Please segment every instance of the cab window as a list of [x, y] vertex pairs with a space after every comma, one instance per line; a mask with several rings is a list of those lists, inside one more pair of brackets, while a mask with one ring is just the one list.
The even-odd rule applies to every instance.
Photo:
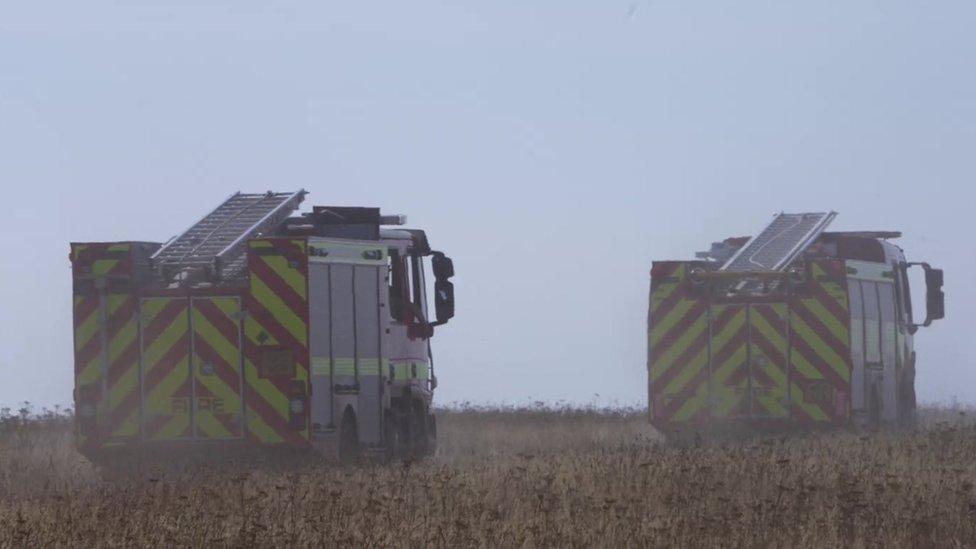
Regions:
[[407, 324], [426, 324], [427, 310], [423, 264], [423, 258], [411, 254], [406, 256], [395, 250], [391, 250], [389, 269], [390, 312], [393, 319], [399, 322]]

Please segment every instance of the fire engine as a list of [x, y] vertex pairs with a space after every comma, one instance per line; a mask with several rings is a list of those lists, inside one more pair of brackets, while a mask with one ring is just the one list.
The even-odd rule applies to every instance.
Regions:
[[[436, 424], [431, 405], [436, 384], [430, 341], [436, 328], [454, 317], [453, 261], [430, 247], [425, 231], [404, 229], [405, 217], [384, 215], [375, 207], [314, 207], [309, 213], [296, 213], [307, 192], [235, 193], [181, 234], [164, 243], [140, 242], [72, 243], [76, 435], [80, 450], [93, 460], [138, 450], [240, 448], [315, 450], [348, 462], [367, 454], [379, 457], [422, 456], [434, 451]], [[433, 274], [433, 312], [428, 309], [428, 279]]]
[[[680, 437], [687, 434], [761, 432], [817, 426], [911, 424], [916, 409], [915, 380], [917, 358], [912, 341], [918, 329], [944, 317], [943, 272], [925, 263], [909, 262], [892, 240], [902, 236], [896, 232], [826, 232], [836, 212], [779, 214], [754, 238], [733, 238], [715, 244], [692, 261], [655, 261], [652, 266], [648, 328], [649, 413], [652, 424], [666, 435]], [[913, 267], [924, 271], [927, 298], [924, 316], [912, 304], [908, 273]]]

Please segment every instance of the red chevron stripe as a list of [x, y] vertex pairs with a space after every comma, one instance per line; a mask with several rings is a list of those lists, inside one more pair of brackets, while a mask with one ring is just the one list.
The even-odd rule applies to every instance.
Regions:
[[[801, 423], [817, 423], [817, 421], [805, 410], [797, 404], [791, 402], [790, 410], [791, 416], [797, 421]], [[805, 403], [809, 406], [815, 407], [819, 409], [819, 406], [809, 403]]]
[[124, 349], [109, 366], [107, 379], [110, 390], [114, 390], [115, 386], [123, 375], [128, 371], [138, 366], [139, 351], [138, 338], [134, 338], [133, 341], [129, 342]]
[[786, 334], [787, 320], [780, 317], [772, 306], [753, 306], [752, 310], [759, 313], [767, 322], [786, 338]]
[[[814, 351], [809, 345], [807, 341], [800, 337], [795, 337], [792, 339], [793, 347], [792, 352], [800, 355], [822, 375], [825, 381], [838, 389], [848, 390], [848, 383], [835, 372], [833, 368]], [[792, 370], [798, 374], [798, 379], [804, 379], [800, 370], [793, 368]]]
[[135, 389], [125, 396], [123, 400], [117, 406], [109, 415], [108, 426], [107, 432], [113, 434], [120, 429], [122, 425], [138, 407], [140, 399], [140, 393], [137, 386]]
[[[241, 377], [236, 365], [228, 364], [224, 357], [219, 354], [209, 343], [202, 338], [198, 337], [194, 340], [196, 354], [213, 365], [215, 374], [227, 387], [240, 396]], [[197, 387], [201, 386], [197, 383]]]
[[676, 288], [662, 301], [655, 307], [651, 309], [650, 314], [652, 321], [656, 318], [665, 318], [677, 305], [685, 296], [685, 293], [678, 282]]
[[[147, 438], [158, 439], [160, 431], [164, 428], [167, 423], [176, 416], [172, 415], [156, 416], [151, 423], [147, 424], [146, 431]], [[192, 436], [192, 423], [188, 422], [186, 427], [184, 427], [183, 431], [177, 434], [174, 438], [188, 438]]]
[[[211, 417], [218, 421], [232, 436], [237, 437], [241, 435], [241, 425], [233, 419], [233, 413], [211, 413]], [[196, 384], [197, 398], [216, 398], [216, 395], [203, 384]], [[198, 429], [198, 436], [205, 437], [205, 435], [201, 434], [200, 429]]]
[[80, 349], [75, 354], [75, 372], [78, 376], [84, 369], [101, 351], [101, 338], [97, 333]]
[[[672, 395], [671, 400], [664, 408], [664, 416], [671, 419], [689, 399], [693, 398], [701, 384], [707, 381], [709, 374], [708, 367], [703, 367], [689, 382], [684, 390]], [[701, 408], [707, 408], [707, 400], [706, 405]]]
[[657, 344], [652, 346], [652, 351], [656, 357], [665, 355], [675, 343], [695, 322], [699, 321], [707, 308], [707, 304], [701, 301], [695, 301], [694, 304], [679, 321], [672, 326], [661, 338]]
[[98, 310], [99, 304], [99, 297], [86, 297], [74, 305], [74, 324], [75, 328], [79, 327], [94, 313]]
[[785, 353], [762, 335], [758, 335], [754, 330], [752, 342], [769, 360], [771, 364], [785, 373], [787, 369], [787, 358]]
[[[657, 380], [652, 380], [652, 390], [656, 390], [663, 391], [664, 388], [687, 367], [688, 363], [700, 353], [705, 350], [708, 341], [707, 334], [703, 334], [703, 336], [695, 340], [672, 362], [670, 367], [664, 372], [660, 376]], [[707, 363], [703, 370], [707, 370]]]
[[119, 259], [109, 270], [106, 274], [108, 276], [116, 276], [125, 275], [131, 273], [132, 269], [131, 260], [129, 259]]
[[[846, 342], [841, 342], [827, 327], [818, 316], [812, 313], [803, 304], [797, 304], [793, 311], [793, 313], [800, 317], [819, 339], [830, 348], [847, 363], [849, 362], [850, 349]], [[801, 334], [796, 334], [795, 338], [802, 339]]]
[[283, 256], [290, 260], [298, 260], [301, 267], [301, 264], [305, 263], [305, 253], [302, 245], [292, 240], [286, 239], [272, 239], [268, 241], [272, 244], [273, 249]]
[[251, 385], [247, 383], [246, 398], [245, 402], [248, 408], [252, 410], [259, 415], [266, 424], [288, 443], [293, 444], [302, 444], [306, 442], [299, 432], [291, 430], [287, 422], [261, 394]]
[[158, 433], [173, 416], [171, 415], [162, 415], [153, 417], [149, 422], [146, 422], [145, 429], [145, 436], [150, 439], [157, 438]]
[[188, 302], [184, 299], [181, 298], [169, 300], [166, 304], [149, 323], [144, 329], [143, 334], [144, 346], [147, 347], [159, 337], [165, 329], [169, 327], [179, 316], [181, 313], [185, 314], [188, 308]]
[[124, 300], [122, 305], [115, 310], [109, 317], [107, 325], [107, 330], [111, 339], [118, 332], [128, 323], [133, 321], [137, 308], [137, 301], [133, 298], [129, 298]]
[[745, 308], [742, 306], [725, 306], [720, 315], [713, 319], [713, 333], [718, 333], [728, 325], [735, 316], [738, 313]]
[[151, 365], [147, 365], [143, 381], [144, 391], [147, 395], [158, 386], [169, 373], [184, 359], [188, 357], [189, 351], [189, 337], [188, 333], [184, 333], [156, 363]]
[[[809, 414], [805, 414], [809, 422], [812, 423], [822, 424], [826, 421], [835, 421], [839, 418], [835, 417], [833, 406], [828, 409], [819, 404], [811, 402], [805, 402], [806, 406], [818, 409], [828, 420], [818, 420]], [[793, 381], [803, 394], [801, 397], [794, 396], [795, 399], [804, 397], [807, 389], [811, 383], [823, 383], [825, 380], [809, 380], [805, 378], [798, 378]], [[798, 406], [794, 406], [794, 408], [801, 408]]]
[[275, 270], [268, 265], [263, 256], [255, 256], [250, 265], [252, 276], [256, 276], [275, 293], [290, 310], [296, 315], [307, 322], [307, 301], [301, 296], [279, 276]]
[[726, 342], [726, 344], [713, 355], [712, 360], [713, 367], [716, 371], [739, 350], [748, 343], [748, 334], [745, 323], [740, 327], [731, 339]]
[[[76, 352], [75, 357], [75, 362], [76, 374], [80, 374], [84, 367], [88, 364], [100, 353], [102, 349], [100, 336], [96, 334], [86, 343], [84, 347]], [[108, 319], [107, 328], [110, 338], [118, 331], [118, 327], [126, 321], [130, 320], [135, 311], [135, 304], [134, 300], [130, 300], [126, 304], [115, 311], [112, 316]]]
[[307, 366], [307, 360], [305, 356], [306, 346], [295, 338], [288, 330], [281, 325], [267, 309], [256, 300], [252, 300], [249, 304], [249, 310], [251, 314], [250, 319], [255, 322], [281, 344], [290, 347], [299, 352], [296, 358], [300, 365]]
[[239, 325], [233, 320], [211, 300], [207, 299], [205, 300], [194, 300], [194, 304], [195, 310], [208, 320], [225, 339], [237, 348], [239, 339]]
[[[829, 294], [823, 284], [819, 283], [813, 285], [814, 292], [813, 297], [819, 302], [836, 318], [842, 323], [848, 323], [849, 311], [844, 308], [833, 296]], [[846, 284], [841, 284], [846, 293]]]
[[[770, 340], [758, 329], [751, 330], [752, 336], [752, 340], [769, 359], [775, 364], [781, 365], [785, 372], [787, 361], [786, 350], [778, 347], [777, 344]], [[771, 307], [754, 307], [752, 312], [757, 313], [765, 319], [769, 325], [773, 327], [778, 335], [782, 338], [784, 345], [788, 344], [788, 335], [786, 332], [786, 325], [784, 321], [777, 316]]]

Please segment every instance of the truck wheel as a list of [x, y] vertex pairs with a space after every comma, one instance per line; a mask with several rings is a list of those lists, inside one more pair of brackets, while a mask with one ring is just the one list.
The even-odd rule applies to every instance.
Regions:
[[873, 386], [870, 394], [869, 409], [869, 427], [872, 429], [876, 429], [880, 428], [882, 416], [882, 406], [879, 386]]
[[360, 452], [357, 422], [354, 413], [348, 408], [344, 414], [340, 428], [339, 439], [338, 457], [341, 464], [345, 466], [349, 466], [357, 464], [360, 458]]
[[425, 407], [422, 403], [416, 402], [411, 417], [412, 453], [413, 457], [418, 459], [430, 455], [431, 447], [429, 428], [427, 421], [428, 415]]
[[393, 462], [403, 457], [403, 448], [401, 430], [392, 413], [386, 412], [384, 420], [384, 440], [386, 447], [386, 451], [385, 458], [387, 462]]

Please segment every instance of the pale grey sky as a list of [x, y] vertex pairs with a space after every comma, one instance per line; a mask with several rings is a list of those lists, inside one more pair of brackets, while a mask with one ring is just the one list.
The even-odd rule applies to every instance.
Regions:
[[838, 210], [834, 229], [902, 229], [908, 257], [945, 267], [949, 318], [918, 335], [920, 399], [976, 401], [976, 366], [970, 330], [976, 311], [972, 217], [976, 168], [976, 5], [969, 1], [922, 2], [853, 0], [818, 2], [735, 1], [323, 2], [228, 0], [41, 1], [0, 3], [0, 182], [5, 213], [0, 227], [0, 402], [70, 403], [72, 381], [68, 241], [166, 240], [235, 190], [310, 190], [310, 204], [377, 205], [428, 230], [434, 246], [455, 256], [459, 316], [435, 338], [440, 401], [523, 402], [531, 399], [633, 403], [645, 401], [645, 330], [648, 272], [652, 259], [687, 258], [716, 239], [753, 233], [776, 211]]

